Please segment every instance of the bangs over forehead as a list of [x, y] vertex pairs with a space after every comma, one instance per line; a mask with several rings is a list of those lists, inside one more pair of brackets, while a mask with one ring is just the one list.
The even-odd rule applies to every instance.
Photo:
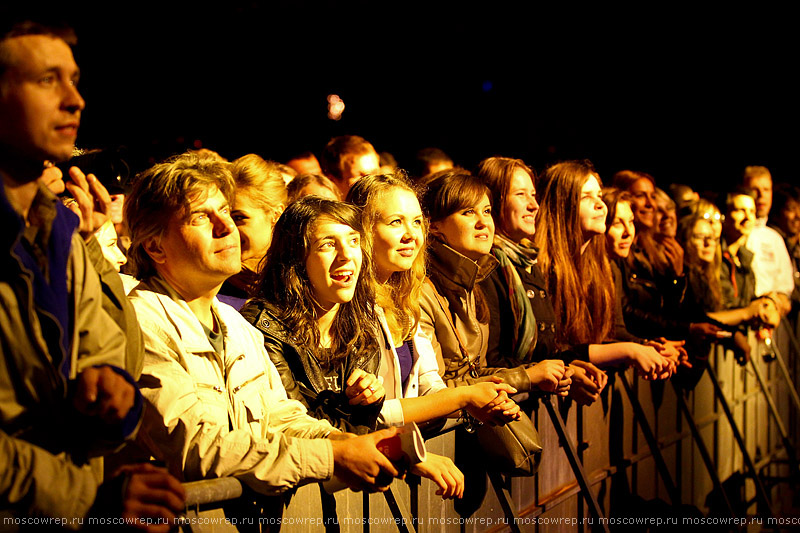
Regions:
[[463, 209], [477, 205], [485, 195], [491, 203], [491, 190], [476, 177], [463, 170], [452, 171], [448, 170], [434, 174], [427, 180], [423, 184], [425, 188], [421, 201], [422, 207], [432, 222], [441, 220]]

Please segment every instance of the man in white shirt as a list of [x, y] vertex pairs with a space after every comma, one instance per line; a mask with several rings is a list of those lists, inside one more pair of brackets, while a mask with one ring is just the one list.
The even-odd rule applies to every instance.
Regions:
[[773, 229], [766, 225], [768, 215], [772, 205], [772, 178], [768, 168], [761, 166], [747, 166], [743, 176], [743, 185], [752, 189], [756, 196], [756, 222], [745, 246], [753, 253], [752, 267], [756, 282], [756, 296], [770, 295], [776, 302], [783, 315], [790, 310], [790, 296], [794, 288], [793, 271], [789, 255], [782, 237]]

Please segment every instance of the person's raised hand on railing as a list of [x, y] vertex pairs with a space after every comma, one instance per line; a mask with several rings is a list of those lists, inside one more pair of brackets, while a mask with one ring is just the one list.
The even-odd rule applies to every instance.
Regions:
[[607, 374], [591, 363], [579, 360], [575, 360], [570, 363], [569, 368], [573, 371], [572, 378], [572, 383], [569, 390], [569, 396], [575, 400], [579, 405], [589, 405], [597, 401], [608, 380]]
[[427, 453], [425, 461], [412, 465], [409, 472], [428, 479], [435, 483], [439, 488], [436, 493], [444, 499], [455, 498], [462, 498], [464, 491], [464, 475], [448, 457]]
[[562, 396], [566, 396], [568, 392], [571, 381], [571, 373], [568, 374], [564, 362], [560, 360], [543, 360], [525, 369], [533, 387], [545, 392], [557, 393]]
[[[121, 517], [126, 526], [152, 533], [166, 533], [172, 529], [176, 518], [184, 509], [186, 496], [185, 491], [179, 481], [165, 470], [147, 463], [124, 465], [117, 470], [109, 482], [115, 484], [121, 482], [122, 490]], [[103, 501], [110, 502], [111, 494], [104, 495]], [[108, 508], [97, 510], [104, 515]]]
[[[334, 461], [334, 475], [345, 483], [351, 490], [385, 491], [392, 478], [398, 476], [399, 472], [389, 459], [378, 450], [377, 445], [381, 440], [393, 437], [397, 432], [397, 428], [388, 428], [364, 435], [349, 438], [345, 435], [337, 434], [331, 439]], [[385, 477], [389, 483], [384, 482]]]
[[486, 380], [469, 386], [460, 388], [467, 396], [467, 404], [465, 408], [473, 417], [482, 422], [497, 425], [501, 425], [519, 418], [520, 407], [508, 396], [518, 393], [515, 388], [503, 382], [502, 377], [492, 376]]

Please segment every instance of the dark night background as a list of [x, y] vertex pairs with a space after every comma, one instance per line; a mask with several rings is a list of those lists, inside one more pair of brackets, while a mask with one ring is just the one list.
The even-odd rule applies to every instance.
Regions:
[[[170, 3], [109, 3], [99, 10], [70, 5], [65, 18], [76, 28], [80, 42], [78, 61], [82, 69], [81, 91], [87, 102], [78, 142], [81, 147], [126, 146], [134, 169], [199, 142], [231, 159], [250, 152], [281, 161], [306, 148], [318, 152], [331, 136], [347, 133], [363, 134], [380, 151], [391, 151], [402, 165], [418, 148], [437, 145], [468, 169], [487, 155], [519, 156], [538, 170], [559, 159], [591, 158], [604, 178], [625, 167], [652, 173], [661, 184], [684, 181], [701, 190], [722, 187], [739, 177], [745, 164], [767, 164], [777, 180], [795, 181], [795, 151], [798, 143], [797, 48], [793, 18], [784, 10], [746, 5], [740, 8], [644, 4], [627, 7], [538, 7], [536, 3], [490, 2], [329, 2]], [[347, 107], [338, 123], [326, 118], [326, 95], [339, 94]]]

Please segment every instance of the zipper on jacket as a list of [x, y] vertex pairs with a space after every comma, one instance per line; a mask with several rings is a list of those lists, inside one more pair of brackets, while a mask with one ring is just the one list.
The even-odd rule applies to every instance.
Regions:
[[236, 393], [244, 387], [249, 384], [253, 382], [266, 375], [263, 371], [261, 373], [239, 385], [234, 388], [233, 389], [233, 393]]

